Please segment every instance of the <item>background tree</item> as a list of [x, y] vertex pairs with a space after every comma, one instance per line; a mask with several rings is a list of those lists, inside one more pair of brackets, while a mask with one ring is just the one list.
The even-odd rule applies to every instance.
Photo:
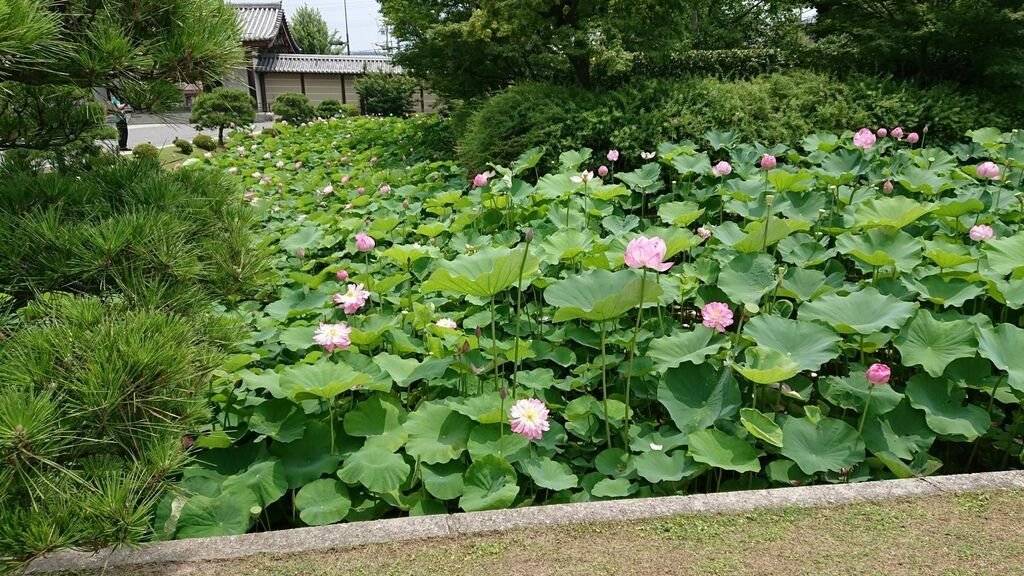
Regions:
[[944, 80], [1008, 87], [1024, 87], [1024, 5], [1018, 0], [820, 0], [812, 2], [817, 10], [817, 21], [812, 30], [823, 43], [830, 44], [845, 53], [845, 61], [867, 70], [919, 77], [927, 81]]
[[243, 60], [235, 11], [220, 0], [110, 0], [102, 3], [83, 0], [52, 2], [41, 0], [3, 0], [0, 4], [0, 142], [0, 150], [15, 148], [54, 151], [89, 140], [89, 133], [103, 124], [105, 108], [92, 94], [93, 88], [106, 88], [137, 109], [163, 110], [181, 101], [180, 82], [215, 83]]
[[405, 75], [380, 73], [370, 73], [362, 77], [356, 82], [355, 89], [359, 95], [367, 115], [404, 117], [412, 111], [412, 95], [418, 84], [414, 80]]
[[218, 144], [224, 145], [223, 137], [224, 128], [234, 125], [241, 126], [252, 124], [255, 120], [255, 104], [250, 95], [243, 91], [224, 87], [219, 87], [208, 93], [200, 95], [196, 100], [193, 106], [190, 121], [198, 129], [218, 129]]
[[344, 50], [345, 43], [339, 38], [337, 31], [330, 31], [326, 22], [318, 9], [304, 5], [297, 9], [291, 19], [291, 31], [302, 52], [310, 54], [341, 54]]

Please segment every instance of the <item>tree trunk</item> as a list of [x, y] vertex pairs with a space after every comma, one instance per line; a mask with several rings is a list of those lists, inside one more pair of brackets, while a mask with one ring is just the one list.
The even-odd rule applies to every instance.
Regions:
[[223, 125], [219, 126], [218, 143], [222, 148], [224, 144], [223, 139], [223, 133], [224, 129]]
[[570, 64], [573, 69], [576, 80], [579, 85], [585, 88], [591, 88], [591, 66], [589, 54], [569, 54], [568, 59]]

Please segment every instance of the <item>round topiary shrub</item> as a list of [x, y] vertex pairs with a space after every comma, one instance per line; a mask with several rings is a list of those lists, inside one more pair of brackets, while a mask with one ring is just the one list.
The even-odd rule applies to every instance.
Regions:
[[290, 124], [299, 124], [307, 122], [315, 117], [316, 112], [305, 95], [296, 93], [282, 93], [275, 100], [271, 108], [273, 113]]
[[217, 141], [211, 136], [204, 134], [198, 134], [193, 138], [192, 143], [195, 147], [208, 151], [214, 151], [217, 147]]
[[343, 106], [340, 101], [333, 99], [328, 99], [321, 102], [316, 108], [316, 114], [322, 118], [341, 117], [346, 115]]
[[193, 147], [191, 143], [183, 139], [178, 138], [173, 141], [174, 146], [176, 146], [181, 153], [186, 155], [190, 155], [193, 151]]
[[132, 155], [137, 158], [156, 161], [159, 159], [160, 151], [156, 146], [148, 143], [143, 143], [135, 146], [132, 151]]

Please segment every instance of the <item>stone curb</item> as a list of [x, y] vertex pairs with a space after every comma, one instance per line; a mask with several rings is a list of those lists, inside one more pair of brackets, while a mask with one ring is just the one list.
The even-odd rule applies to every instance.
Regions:
[[355, 547], [369, 544], [486, 533], [530, 527], [643, 519], [695, 513], [715, 513], [783, 507], [806, 507], [976, 491], [1024, 489], [1024, 471], [1009, 471], [849, 484], [821, 485], [723, 493], [553, 505], [472, 513], [391, 519], [240, 535], [159, 542], [138, 548], [106, 550], [96, 553], [64, 551], [34, 561], [26, 572], [36, 573], [158, 563], [179, 563], [234, 559], [261, 554], [281, 554]]

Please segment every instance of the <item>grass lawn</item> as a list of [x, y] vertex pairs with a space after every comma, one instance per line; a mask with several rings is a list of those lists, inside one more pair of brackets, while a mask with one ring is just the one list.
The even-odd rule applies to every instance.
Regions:
[[106, 576], [268, 576], [501, 575], [725, 575], [800, 574], [817, 575], [1004, 575], [1024, 573], [1024, 490], [922, 498], [811, 509], [785, 509], [721, 515], [693, 515], [639, 522], [567, 526], [468, 538], [433, 540], [368, 546], [355, 549], [280, 556], [262, 556], [232, 561], [108, 569]]

